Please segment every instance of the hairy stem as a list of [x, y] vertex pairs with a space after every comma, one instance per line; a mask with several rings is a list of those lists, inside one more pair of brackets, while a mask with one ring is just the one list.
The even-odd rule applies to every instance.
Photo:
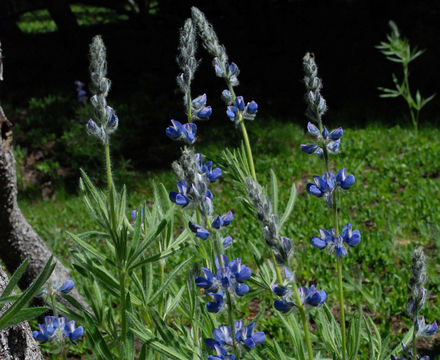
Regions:
[[[243, 117], [242, 116], [240, 112], [239, 113], [239, 120], [245, 144], [247, 154], [247, 158], [252, 176], [255, 181], [257, 181], [257, 180], [254, 163], [252, 154], [252, 150], [250, 144], [249, 139]], [[232, 101], [235, 101], [237, 96], [236, 95], [234, 90], [233, 87], [228, 80], [226, 80], [230, 94], [231, 92]], [[223, 72], [226, 72], [225, 68]]]
[[112, 225], [112, 230], [115, 231], [116, 229], [116, 222], [114, 210], [115, 206], [114, 202], [113, 183], [111, 166], [110, 153], [110, 149], [109, 140], [107, 139], [104, 145], [105, 151], [105, 158], [106, 168], [107, 178], [107, 182], [109, 197], [110, 220], [110, 224]]
[[340, 309], [340, 323], [342, 339], [342, 356], [343, 360], [346, 360], [347, 355], [346, 350], [346, 335], [345, 322], [344, 299], [343, 287], [342, 276], [342, 258], [338, 257], [337, 261], [338, 283], [338, 293]]
[[418, 317], [418, 313], [416, 313], [414, 323], [414, 329], [412, 339], [412, 360], [416, 360], [418, 359], [417, 354], [417, 339], [416, 322]]
[[126, 292], [125, 286], [126, 276], [125, 269], [120, 269], [119, 277], [120, 289], [120, 304], [119, 304], [121, 320], [121, 336], [120, 340], [121, 344], [119, 351], [121, 360], [123, 357], [124, 359], [125, 344], [127, 336], [127, 327], [126, 304]]
[[235, 329], [233, 317], [232, 308], [232, 299], [229, 291], [227, 289], [226, 293], [227, 297], [228, 311], [228, 319], [229, 325], [231, 329], [231, 333], [233, 342], [234, 354], [236, 357], [236, 359], [239, 359], [239, 353], [237, 343], [235, 336]]
[[298, 290], [296, 283], [296, 279], [292, 282], [293, 286], [293, 290], [295, 294], [302, 322], [304, 330], [305, 339], [307, 346], [308, 356], [309, 360], [313, 360], [313, 352], [311, 343], [309, 330], [305, 310], [300, 298]]

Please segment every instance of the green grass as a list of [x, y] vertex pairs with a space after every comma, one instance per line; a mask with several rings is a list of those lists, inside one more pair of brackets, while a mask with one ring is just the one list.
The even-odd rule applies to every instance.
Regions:
[[[349, 306], [348, 314], [360, 305], [376, 320], [384, 334], [393, 333], [400, 335], [409, 324], [405, 312], [408, 295], [412, 252], [415, 246], [424, 245], [428, 256], [428, 277], [429, 303], [424, 312], [429, 322], [440, 318], [440, 309], [437, 297], [440, 287], [440, 213], [438, 209], [440, 190], [440, 129], [423, 127], [416, 138], [410, 129], [397, 127], [387, 128], [375, 125], [362, 129], [346, 129], [342, 139], [341, 154], [331, 159], [337, 163], [336, 169], [343, 167], [356, 176], [356, 184], [341, 196], [341, 224], [348, 222], [361, 231], [362, 243], [350, 250], [344, 261], [346, 295]], [[318, 234], [320, 228], [331, 228], [332, 223], [323, 201], [304, 192], [306, 183], [311, 181], [312, 175], [319, 175], [324, 171], [322, 162], [317, 157], [303, 154], [299, 145], [308, 141], [302, 126], [270, 120], [248, 123], [259, 182], [268, 184], [270, 168], [274, 170], [279, 179], [281, 205], [285, 204], [291, 184], [295, 182], [298, 189], [298, 198], [293, 212], [283, 233], [294, 241], [298, 281], [303, 285], [312, 283], [329, 293], [328, 305], [337, 309], [335, 256], [313, 248], [309, 242], [310, 237]], [[20, 205], [29, 222], [55, 252], [68, 263], [71, 243], [64, 231], [79, 232], [93, 229], [94, 225], [85, 211], [79, 198], [60, 192], [56, 201], [45, 202], [22, 199]], [[226, 172], [221, 181], [212, 187], [216, 212], [222, 213], [228, 209], [234, 210], [235, 219], [228, 230], [236, 241], [231, 251], [234, 256], [241, 256], [252, 268], [253, 260], [248, 243], [252, 242], [265, 249], [258, 224], [244, 209], [237, 198], [233, 183]], [[198, 150], [218, 164], [221, 150], [226, 146], [235, 146], [240, 140], [240, 134], [227, 122], [224, 127], [213, 129], [201, 125]], [[129, 180], [129, 204], [134, 209], [142, 200], [151, 200], [151, 181], [163, 182], [170, 191], [174, 189], [174, 177], [171, 171], [152, 173], [138, 174]], [[264, 327], [272, 334], [277, 332], [274, 319], [261, 320], [259, 328]], [[81, 276], [74, 280], [81, 284]]]
[[[100, 24], [104, 24], [127, 20], [129, 15], [116, 13], [117, 11], [103, 7], [80, 5], [71, 5], [71, 9], [76, 19], [79, 26], [88, 26]], [[45, 33], [58, 31], [55, 23], [52, 19], [48, 10], [46, 9], [39, 10], [27, 12], [21, 15], [17, 23], [20, 30], [26, 33]]]

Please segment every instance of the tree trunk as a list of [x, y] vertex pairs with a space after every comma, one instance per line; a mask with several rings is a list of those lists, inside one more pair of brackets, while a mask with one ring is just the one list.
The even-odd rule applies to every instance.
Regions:
[[[38, 344], [33, 338], [28, 322], [23, 322], [13, 326], [4, 330], [0, 331], [0, 360], [44, 360]], [[0, 294], [2, 294], [8, 283], [8, 278], [6, 274], [0, 266]], [[0, 315], [7, 310], [8, 306], [5, 306]]]
[[[26, 258], [30, 260], [24, 275], [19, 282], [19, 286], [24, 289], [28, 287], [32, 281], [36, 279], [41, 272], [44, 266], [52, 254], [43, 241], [28, 223], [22, 213], [18, 206], [17, 199], [17, 190], [15, 160], [12, 149], [12, 131], [11, 126], [0, 105], [0, 221], [0, 246], [1, 250], [0, 255], [9, 272], [13, 273], [17, 268]], [[54, 258], [56, 266], [51, 279], [62, 282], [70, 278], [69, 271], [58, 259]], [[84, 306], [88, 309], [88, 306], [84, 300], [74, 288], [70, 294]]]

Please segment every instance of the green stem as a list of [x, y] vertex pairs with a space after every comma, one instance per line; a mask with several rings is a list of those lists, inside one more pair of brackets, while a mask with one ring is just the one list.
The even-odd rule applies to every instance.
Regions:
[[[344, 293], [342, 277], [342, 258], [337, 256], [337, 263], [338, 285], [338, 292], [340, 311], [340, 323], [342, 339], [342, 356], [343, 360], [346, 360], [347, 355], [346, 346], [346, 335], [345, 320], [344, 297]], [[333, 210], [335, 233], [335, 237], [339, 239], [339, 220], [338, 213], [336, 191], [333, 194]]]
[[343, 360], [346, 360], [346, 335], [345, 322], [344, 299], [343, 289], [342, 274], [342, 258], [338, 257], [337, 261], [338, 283], [338, 290], [340, 310], [340, 322], [342, 338], [342, 356]]
[[109, 195], [109, 199], [110, 205], [109, 203], [110, 211], [110, 222], [112, 226], [114, 231], [116, 230], [116, 224], [114, 210], [114, 201], [113, 186], [112, 173], [111, 166], [110, 153], [110, 149], [109, 140], [107, 139], [104, 145], [105, 149], [105, 161], [106, 165], [107, 181]]
[[417, 360], [417, 338], [416, 323], [418, 315], [419, 314], [416, 314], [414, 322], [414, 329], [412, 339], [412, 360]]
[[191, 123], [192, 121], [192, 116], [191, 109], [192, 101], [191, 94], [189, 91], [187, 94], [186, 92], [187, 104], [187, 114], [188, 122]]
[[313, 360], [313, 352], [311, 343], [309, 330], [305, 310], [300, 298], [298, 290], [296, 283], [296, 278], [292, 283], [294, 292], [296, 297], [296, 302], [297, 302], [301, 318], [304, 330], [304, 333], [307, 346], [308, 356], [309, 360]]
[[252, 150], [250, 144], [248, 135], [244, 121], [243, 117], [242, 116], [240, 112], [239, 114], [239, 119], [244, 140], [247, 154], [248, 161], [250, 168], [251, 174], [254, 180], [257, 181], [254, 163], [253, 159]]
[[124, 358], [125, 344], [127, 336], [127, 328], [126, 305], [126, 291], [125, 286], [126, 276], [125, 269], [120, 269], [119, 275], [120, 291], [120, 304], [119, 304], [121, 320], [121, 336], [120, 340], [121, 342], [119, 352], [120, 350], [120, 359]]
[[237, 344], [235, 336], [235, 329], [232, 311], [232, 301], [231, 296], [229, 291], [227, 289], [226, 293], [227, 297], [228, 313], [228, 319], [229, 325], [231, 329], [232, 340], [233, 342], [234, 354], [236, 357], [236, 359], [239, 359], [239, 353]]
[[[247, 131], [242, 114], [238, 111], [239, 116], [239, 120], [245, 144], [247, 154], [247, 158], [252, 176], [255, 181], [257, 181], [254, 163], [253, 159], [252, 152]], [[232, 85], [226, 80], [227, 82], [228, 88], [231, 94], [232, 101], [236, 101], [236, 95]], [[226, 73], [226, 69], [223, 69], [224, 73]]]

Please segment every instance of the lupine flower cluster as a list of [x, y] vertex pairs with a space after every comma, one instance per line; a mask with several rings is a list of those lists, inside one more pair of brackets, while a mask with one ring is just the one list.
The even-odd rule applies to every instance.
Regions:
[[[322, 85], [322, 81], [317, 75], [318, 70], [313, 55], [307, 52], [303, 60], [305, 75], [304, 81], [307, 89], [306, 100], [308, 105], [307, 112], [308, 117], [318, 125], [318, 127], [311, 122], [308, 123], [308, 132], [319, 144], [311, 144], [301, 145], [302, 151], [308, 154], [316, 154], [325, 160], [327, 169], [329, 168], [328, 153], [335, 154], [339, 151], [341, 138], [344, 130], [340, 127], [330, 132], [323, 126], [321, 117], [325, 112], [327, 108], [326, 103], [320, 92]], [[345, 167], [337, 172], [336, 176], [330, 170], [319, 176], [313, 176], [314, 182], [307, 184], [307, 192], [317, 197], [321, 197], [325, 199], [327, 206], [337, 212], [336, 197], [336, 193], [340, 190], [348, 190], [355, 184], [355, 176], [347, 173]], [[348, 223], [343, 228], [341, 233], [333, 229], [330, 230], [320, 229], [320, 237], [314, 236], [310, 239], [311, 244], [319, 249], [328, 248], [330, 252], [335, 251], [336, 255], [341, 258], [347, 254], [344, 243], [352, 247], [358, 245], [362, 239], [359, 230], [352, 230], [352, 224]]]
[[73, 320], [69, 322], [65, 317], [45, 316], [45, 324], [39, 324], [39, 331], [34, 331], [33, 334], [34, 339], [41, 343], [45, 343], [49, 341], [56, 341], [60, 343], [64, 343], [64, 340], [68, 340], [74, 344], [76, 344], [76, 340], [82, 338], [84, 334], [84, 330], [82, 326], [75, 327], [75, 321]]
[[106, 50], [105, 46], [101, 37], [98, 35], [94, 37], [90, 47], [90, 69], [92, 88], [95, 93], [90, 100], [95, 110], [94, 113], [94, 120], [90, 119], [87, 124], [87, 129], [90, 134], [98, 138], [104, 143], [108, 142], [109, 135], [117, 129], [119, 121], [114, 109], [107, 105], [107, 99], [106, 101], [111, 84], [110, 80], [106, 77], [107, 73]]
[[333, 207], [334, 192], [340, 190], [347, 190], [355, 183], [355, 179], [354, 175], [347, 175], [345, 167], [344, 169], [339, 170], [336, 176], [331, 172], [324, 173], [321, 177], [317, 176], [313, 177], [315, 183], [309, 183], [306, 188], [309, 193], [317, 197], [323, 197], [329, 207]]
[[191, 19], [187, 19], [180, 33], [179, 52], [177, 59], [178, 64], [182, 72], [177, 77], [177, 83], [181, 91], [184, 95], [183, 100], [187, 115], [188, 123], [183, 124], [175, 120], [171, 120], [172, 125], [166, 129], [166, 135], [173, 140], [183, 141], [188, 144], [192, 144], [196, 141], [197, 125], [192, 121], [199, 120], [208, 120], [212, 113], [212, 107], [206, 106], [207, 100], [206, 94], [201, 95], [192, 100], [191, 95], [191, 84], [198, 65], [198, 61], [195, 57], [196, 49], [196, 32], [193, 23]]
[[311, 244], [317, 248], [321, 250], [327, 248], [330, 253], [335, 252], [338, 257], [344, 257], [347, 253], [344, 247], [344, 243], [352, 247], [353, 247], [359, 244], [361, 240], [361, 235], [359, 230], [352, 230], [352, 224], [348, 222], [343, 228], [340, 235], [336, 236], [334, 228], [330, 230], [320, 229], [320, 237], [314, 236], [310, 239]]
[[412, 277], [410, 280], [411, 296], [408, 302], [408, 313], [413, 320], [416, 334], [416, 337], [424, 337], [433, 335], [438, 331], [438, 326], [435, 321], [431, 324], [426, 324], [424, 316], [420, 317], [418, 316], [426, 301], [427, 292], [424, 286], [427, 280], [426, 269], [426, 259], [423, 250], [421, 248], [414, 250], [412, 262], [413, 263], [412, 270]]
[[[46, 315], [44, 324], [39, 324], [39, 331], [34, 331], [33, 334], [34, 339], [41, 343], [45, 343], [54, 340], [62, 344], [66, 339], [75, 344], [76, 344], [76, 340], [80, 339], [84, 334], [83, 326], [75, 327], [75, 321], [68, 321], [65, 317], [47, 316]], [[56, 280], [51, 281], [48, 287], [44, 288], [40, 293], [39, 296], [47, 297], [46, 301], [54, 306], [57, 293], [66, 294], [70, 292], [74, 288], [74, 284], [73, 280], [69, 279], [61, 284]], [[54, 307], [52, 310], [54, 314], [56, 314], [56, 310]]]
[[289, 283], [295, 282], [294, 275], [286, 268], [284, 268], [285, 277], [287, 280], [287, 285], [276, 284], [272, 285], [272, 289], [275, 294], [281, 298], [281, 300], [275, 300], [274, 307], [279, 311], [283, 313], [289, 313], [294, 310], [298, 310], [298, 306], [300, 305], [305, 308], [316, 308], [321, 306], [325, 301], [327, 297], [325, 291], [316, 289], [313, 284], [308, 288], [304, 286], [297, 289], [300, 301], [300, 304], [296, 303], [297, 297], [295, 291]]
[[205, 291], [214, 301], [207, 304], [207, 311], [217, 313], [223, 308], [225, 292], [227, 291], [238, 296], [242, 296], [249, 292], [249, 286], [244, 283], [252, 276], [251, 270], [246, 265], [242, 264], [240, 258], [236, 258], [230, 261], [230, 263], [226, 255], [221, 255], [220, 259], [216, 258], [216, 263], [217, 271], [215, 275], [208, 269], [203, 267], [202, 270], [205, 276], [198, 276], [195, 278], [195, 282], [198, 287], [205, 289]]
[[[426, 324], [425, 318], [419, 315], [426, 301], [427, 293], [426, 289], [424, 287], [427, 279], [426, 270], [426, 259], [422, 248], [416, 248], [414, 251], [412, 261], [412, 276], [410, 280], [411, 296], [408, 302], [407, 309], [414, 326], [414, 330], [412, 340], [412, 348], [406, 345], [402, 341], [402, 346], [403, 354], [410, 359], [417, 358], [417, 339], [432, 336], [438, 331], [438, 326], [435, 320], [432, 324]], [[392, 354], [391, 360], [406, 360], [406, 358], [399, 359]], [[418, 360], [429, 360], [429, 356], [423, 356]]]
[[[265, 336], [264, 332], [254, 332], [255, 323], [252, 322], [245, 326], [244, 321], [240, 320], [234, 322], [234, 328], [235, 338], [236, 342], [247, 347], [247, 348], [252, 349], [265, 341]], [[205, 344], [209, 349], [216, 350], [219, 348], [223, 348], [223, 350], [232, 350], [233, 344], [232, 330], [230, 326], [221, 326], [218, 328], [213, 329], [212, 333], [214, 338], [209, 338], [205, 340]], [[211, 359], [216, 359], [216, 356], [208, 358]]]
[[198, 8], [192, 7], [192, 17], [194, 22], [197, 26], [205, 48], [213, 57], [213, 64], [215, 72], [217, 76], [223, 78], [226, 82], [228, 89], [223, 90], [222, 97], [227, 106], [226, 114], [231, 121], [237, 126], [244, 120], [254, 120], [258, 109], [258, 105], [254, 100], [246, 104], [242, 96], [236, 96], [234, 92], [233, 88], [239, 84], [238, 76], [240, 72], [239, 67], [233, 62], [229, 63], [227, 54], [224, 46], [220, 44], [217, 36], [212, 26], [207, 20], [204, 14]]
[[45, 288], [40, 292], [39, 296], [50, 295], [48, 296], [53, 295], [57, 292], [65, 294], [69, 293], [74, 287], [74, 281], [70, 279], [69, 279], [62, 283], [60, 283], [56, 280], [53, 280], [50, 284], [50, 286]]
[[87, 93], [84, 89], [85, 84], [82, 82], [78, 80], [74, 82], [74, 84], [76, 87], [77, 94], [77, 98], [79, 102], [84, 103], [87, 101], [88, 97], [87, 98]]

